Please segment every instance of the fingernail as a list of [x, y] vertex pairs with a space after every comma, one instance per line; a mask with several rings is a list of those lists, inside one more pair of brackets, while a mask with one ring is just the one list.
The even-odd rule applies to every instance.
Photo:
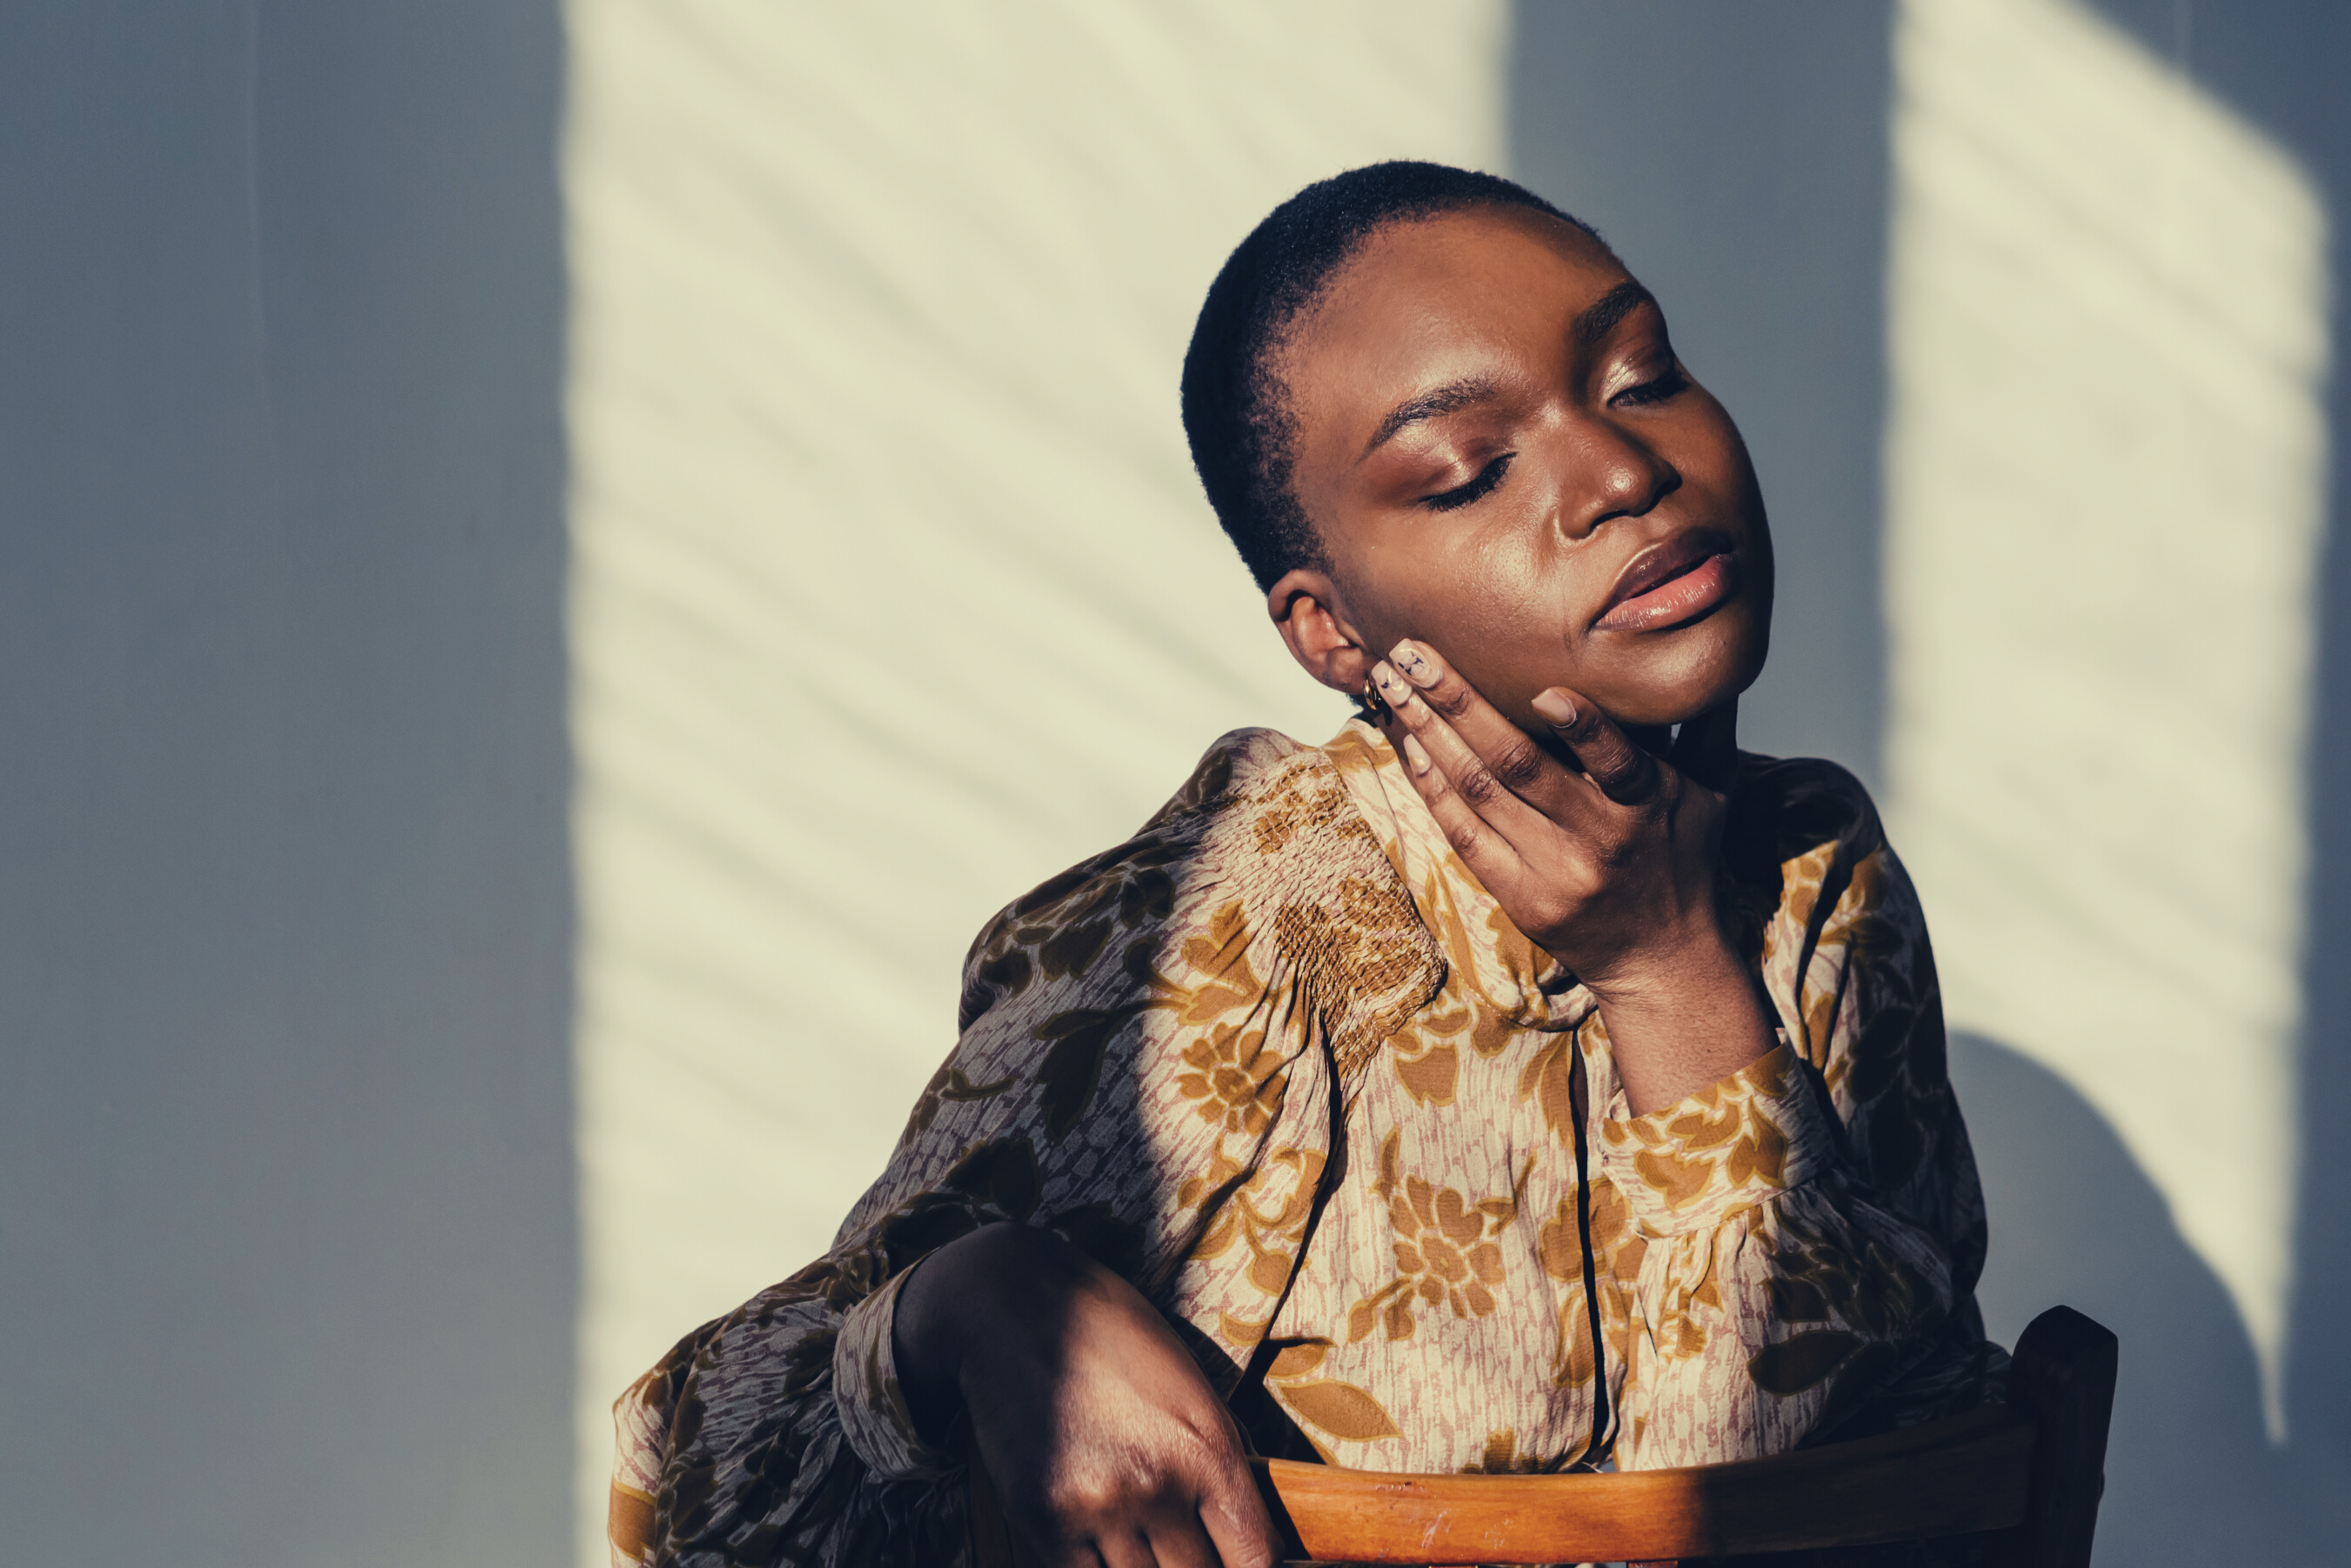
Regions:
[[1416, 774], [1426, 774], [1431, 765], [1431, 760], [1425, 749], [1414, 736], [1407, 734], [1403, 737], [1403, 746], [1407, 762]]
[[1398, 643], [1391, 652], [1390, 659], [1413, 684], [1425, 687], [1434, 685], [1439, 677], [1440, 673], [1432, 654], [1426, 653], [1409, 639]]
[[1399, 706], [1410, 699], [1413, 695], [1412, 690], [1388, 664], [1383, 661], [1374, 664], [1372, 674], [1374, 684], [1392, 706]]
[[1531, 704], [1539, 716], [1556, 727], [1565, 728], [1573, 725], [1578, 716], [1573, 704], [1555, 689], [1548, 689], [1531, 697]]

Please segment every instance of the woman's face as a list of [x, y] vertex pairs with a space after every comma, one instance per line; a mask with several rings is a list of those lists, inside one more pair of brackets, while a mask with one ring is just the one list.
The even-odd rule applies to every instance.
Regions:
[[1602, 246], [1572, 226], [1529, 209], [1484, 208], [1392, 225], [1372, 237], [1287, 335], [1274, 366], [1289, 391], [1295, 493], [1323, 543], [1331, 571], [1294, 570], [1274, 586], [1269, 605], [1301, 664], [1338, 689], [1357, 691], [1370, 663], [1405, 636], [1429, 642], [1505, 714], [1540, 734], [1529, 698], [1563, 685], [1627, 725], [1677, 724], [1737, 695], [1761, 671], [1768, 640], [1773, 569], [1761, 497], [1743, 444], [1726, 411], [1678, 366], [1659, 307]]

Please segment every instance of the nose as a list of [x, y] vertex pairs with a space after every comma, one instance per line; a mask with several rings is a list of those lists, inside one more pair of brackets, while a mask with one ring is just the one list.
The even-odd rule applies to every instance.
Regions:
[[1635, 433], [1604, 415], [1574, 420], [1564, 433], [1566, 450], [1561, 508], [1563, 526], [1570, 538], [1583, 538], [1612, 517], [1644, 515], [1681, 485], [1681, 476], [1670, 463]]

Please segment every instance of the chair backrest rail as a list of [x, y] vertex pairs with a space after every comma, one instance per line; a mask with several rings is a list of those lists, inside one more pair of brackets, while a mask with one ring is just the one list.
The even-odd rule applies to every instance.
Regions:
[[[1405, 1475], [1278, 1461], [1256, 1462], [1264, 1493], [1299, 1552], [1319, 1564], [1636, 1563], [1853, 1546], [1970, 1534], [1983, 1540], [1988, 1568], [2088, 1568], [2118, 1353], [2114, 1335], [2080, 1313], [2057, 1306], [2035, 1320], [2018, 1341], [2005, 1402], [1896, 1432], [1761, 1458], [1677, 1469], [1552, 1476]], [[971, 1549], [977, 1568], [1019, 1568], [1026, 1563], [984, 1471], [971, 1470]]]
[[1307, 1555], [1315, 1561], [1369, 1563], [1611, 1562], [1846, 1546], [2005, 1529], [2024, 1519], [2032, 1472], [2033, 1422], [2022, 1414], [1996, 1406], [1880, 1437], [1765, 1458], [1677, 1470], [1548, 1476], [1433, 1476], [1378, 1474], [1280, 1461], [1262, 1462], [1268, 1491]]

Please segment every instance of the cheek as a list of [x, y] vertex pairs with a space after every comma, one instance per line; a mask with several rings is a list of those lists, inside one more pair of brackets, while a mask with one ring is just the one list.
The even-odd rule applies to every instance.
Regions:
[[1543, 564], [1519, 526], [1476, 526], [1450, 517], [1402, 529], [1383, 548], [1363, 555], [1352, 590], [1363, 632], [1371, 635], [1375, 626], [1393, 629], [1394, 636], [1419, 636], [1433, 642], [1489, 639], [1540, 599]]
[[1592, 596], [1580, 576], [1586, 568], [1574, 551], [1552, 548], [1545, 529], [1521, 524], [1496, 529], [1425, 575], [1418, 587], [1432, 639], [1488, 699], [1522, 721], [1532, 720], [1527, 700], [1550, 685], [1576, 685], [1584, 647], [1573, 608]]
[[1667, 454], [1688, 486], [1708, 497], [1708, 510], [1726, 520], [1743, 526], [1750, 535], [1761, 535], [1762, 524], [1761, 496], [1750, 458], [1734, 422], [1721, 405], [1707, 394], [1686, 424], [1677, 428]]

